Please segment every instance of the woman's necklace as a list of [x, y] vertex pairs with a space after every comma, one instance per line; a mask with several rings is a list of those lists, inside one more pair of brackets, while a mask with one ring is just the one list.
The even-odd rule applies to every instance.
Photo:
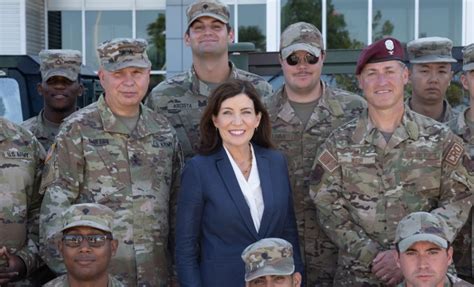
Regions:
[[[253, 160], [252, 156], [252, 152], [250, 152], [250, 157], [248, 163], [249, 164], [246, 164], [246, 167], [242, 167], [240, 164], [239, 167], [241, 170], [243, 174], [247, 179], [249, 175], [252, 167], [252, 160]], [[247, 163], [247, 162], [248, 161], [244, 162], [245, 163]]]

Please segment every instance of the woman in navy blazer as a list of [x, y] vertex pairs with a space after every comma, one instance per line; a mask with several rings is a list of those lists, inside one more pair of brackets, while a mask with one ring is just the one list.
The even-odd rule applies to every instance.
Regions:
[[299, 248], [298, 239], [286, 161], [280, 152], [272, 149], [270, 123], [268, 114], [262, 104], [256, 91], [250, 83], [242, 80], [232, 80], [217, 87], [211, 95], [201, 120], [200, 127], [201, 136], [200, 154], [187, 162], [182, 174], [178, 204], [176, 234], [176, 262], [180, 287], [196, 286], [209, 287], [245, 287], [244, 277], [245, 267], [241, 257], [242, 251], [249, 245], [261, 239], [269, 237], [277, 237], [285, 239], [294, 245], [296, 271], [300, 273], [303, 269]]

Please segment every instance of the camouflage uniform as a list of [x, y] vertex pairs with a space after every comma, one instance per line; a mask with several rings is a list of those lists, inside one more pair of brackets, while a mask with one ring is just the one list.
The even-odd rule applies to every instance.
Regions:
[[[412, 246], [416, 243], [422, 241], [427, 241], [439, 246], [441, 248], [445, 250], [449, 247], [446, 236], [449, 231], [446, 222], [441, 218], [426, 212], [413, 212], [402, 219], [399, 223], [396, 230], [395, 244], [398, 244], [400, 253], [404, 253]], [[472, 287], [473, 285], [448, 273], [447, 272], [445, 280], [444, 287]], [[396, 287], [406, 287], [406, 282], [403, 282]], [[416, 270], [407, 270], [409, 272]]]
[[[445, 63], [456, 63], [457, 61], [452, 56], [452, 51], [453, 44], [451, 40], [447, 38], [437, 37], [427, 37], [425, 38], [420, 38], [410, 41], [407, 45], [408, 59], [411, 64]], [[457, 114], [445, 98], [443, 101], [443, 113], [440, 122], [447, 123], [456, 119]], [[411, 108], [410, 99], [409, 97], [406, 102]]]
[[[76, 50], [68, 50], [43, 50], [39, 53], [40, 63], [40, 68], [43, 84], [50, 78], [54, 76], [59, 76], [64, 77], [72, 81], [77, 81], [80, 72], [82, 60], [82, 57], [80, 52]], [[55, 137], [57, 134], [59, 125], [55, 128], [49, 127], [44, 117], [42, 109], [39, 114], [21, 123], [21, 125], [33, 133], [33, 134], [38, 140], [46, 151], [47, 151], [54, 142]]]
[[42, 109], [38, 115], [27, 120], [21, 123], [21, 127], [22, 126], [32, 132], [41, 144], [45, 150], [49, 150], [54, 141], [56, 134], [52, 132], [52, 130], [47, 127], [43, 115], [43, 111]]
[[[465, 276], [470, 278], [474, 278], [474, 246], [472, 243], [472, 239], [474, 236], [474, 228], [472, 224], [474, 215], [471, 208], [471, 213], [465, 225], [461, 230], [453, 243], [454, 253], [454, 259], [456, 269], [459, 275]], [[466, 117], [470, 107], [468, 107], [461, 112], [456, 119], [449, 123], [453, 132], [463, 139], [465, 148], [469, 156], [466, 160], [469, 164], [465, 165], [471, 176], [474, 176], [474, 138], [473, 133], [466, 121]], [[464, 61], [463, 70], [466, 71], [474, 70], [474, 44], [470, 44], [463, 49]]]
[[451, 242], [467, 218], [473, 198], [471, 193], [472, 185], [471, 179], [463, 165], [464, 151], [461, 140], [445, 126], [431, 119], [415, 113], [406, 106], [401, 123], [393, 133], [388, 143], [368, 118], [367, 110], [358, 120], [352, 121], [335, 130], [320, 148], [314, 168], [314, 182], [321, 181], [321, 187], [316, 195], [312, 185], [310, 192], [317, 207], [320, 222], [329, 236], [339, 247], [338, 269], [336, 275], [334, 286], [382, 286], [371, 272], [371, 263], [379, 251], [394, 249], [395, 227], [402, 217], [414, 211], [429, 211], [445, 219], [450, 229], [448, 235]]
[[[186, 72], [177, 75], [161, 83], [153, 89], [146, 101], [146, 105], [154, 110], [164, 114], [169, 120], [177, 132], [180, 142], [182, 146], [185, 159], [188, 159], [195, 155], [199, 144], [199, 126], [201, 115], [207, 104], [207, 101], [211, 91], [210, 87], [203, 82], [199, 80], [193, 67]], [[254, 74], [238, 69], [230, 62], [231, 71], [230, 78], [251, 81], [261, 97], [266, 97], [272, 95], [272, 88], [264, 79]]]
[[[73, 205], [63, 212], [62, 217], [62, 228], [57, 235], [59, 240], [60, 240], [59, 236], [62, 236], [64, 231], [71, 228], [76, 227], [86, 226], [112, 234], [114, 237], [113, 224], [115, 214], [111, 209], [104, 205], [92, 203], [86, 203], [82, 204]], [[49, 287], [58, 287], [69, 286], [67, 273], [54, 279], [43, 286]], [[109, 274], [108, 277], [108, 287], [121, 287], [125, 285]], [[59, 245], [64, 243], [58, 242]], [[67, 246], [62, 248], [68, 248]]]
[[[11, 254], [19, 256], [25, 264], [28, 276], [38, 268], [40, 261], [37, 245], [38, 241], [38, 219], [41, 197], [38, 192], [41, 176], [42, 163], [44, 156], [44, 151], [39, 143], [30, 132], [0, 117], [0, 153], [1, 168], [0, 185], [0, 247], [5, 246]], [[23, 281], [10, 284], [7, 286], [31, 286], [32, 282], [23, 279]], [[0, 266], [7, 264], [5, 257], [0, 257]]]
[[[67, 279], [67, 275], [63, 275], [59, 277], [58, 277], [51, 281], [42, 286], [44, 287], [69, 287], [69, 284]], [[107, 287], [121, 287], [126, 286], [112, 276], [110, 274]]]
[[[50, 267], [58, 273], [65, 268], [55, 255], [55, 248], [47, 248], [48, 239], [55, 234], [61, 225], [59, 215], [73, 203], [93, 202], [105, 205], [115, 211], [114, 233], [119, 242], [118, 250], [111, 263], [110, 272], [127, 286], [168, 286], [170, 262], [170, 251], [173, 247], [168, 245], [170, 227], [175, 228], [173, 224], [178, 178], [182, 163], [180, 147], [174, 130], [165, 117], [153, 112], [140, 103], [137, 107], [140, 111], [135, 128], [130, 132], [125, 123], [116, 116], [106, 102], [103, 95], [98, 101], [78, 111], [65, 120], [50, 152], [51, 158], [47, 160], [42, 189], [45, 193], [41, 209], [41, 240], [45, 259]], [[150, 68], [151, 64], [146, 55], [146, 41], [138, 39], [125, 39], [103, 42], [98, 49], [102, 69], [111, 72], [129, 67], [142, 68]]]
[[271, 119], [273, 140], [279, 150], [283, 151], [287, 157], [291, 184], [295, 205], [295, 211], [301, 247], [304, 257], [306, 282], [308, 286], [314, 286], [318, 284], [332, 285], [332, 280], [336, 267], [337, 249], [322, 231], [317, 223], [315, 207], [309, 196], [309, 184], [310, 176], [315, 157], [315, 152], [333, 130], [359, 115], [366, 106], [365, 100], [361, 97], [343, 90], [331, 88], [321, 81], [322, 95], [306, 126], [303, 126], [302, 122], [296, 115], [288, 100], [284, 86], [270, 98], [266, 99], [266, 104]]

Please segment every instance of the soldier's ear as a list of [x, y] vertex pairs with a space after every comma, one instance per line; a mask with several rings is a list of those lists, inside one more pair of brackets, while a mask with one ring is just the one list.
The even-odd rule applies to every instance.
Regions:
[[300, 287], [302, 282], [302, 277], [300, 273], [298, 272], [296, 272], [292, 275], [293, 279], [293, 287]]
[[112, 256], [115, 256], [116, 253], [118, 248], [118, 240], [114, 239], [115, 240], [111, 240], [111, 252]]

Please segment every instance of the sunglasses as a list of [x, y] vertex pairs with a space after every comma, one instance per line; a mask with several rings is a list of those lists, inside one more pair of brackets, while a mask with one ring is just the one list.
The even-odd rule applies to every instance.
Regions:
[[[295, 54], [292, 54], [286, 58], [286, 61], [288, 65], [293, 66], [297, 65], [302, 59]], [[319, 62], [319, 57], [317, 57], [311, 54], [307, 53], [306, 55], [305, 53], [304, 59], [308, 64], [313, 65]]]
[[109, 238], [111, 240], [113, 239], [112, 235], [108, 234], [99, 234], [89, 235], [71, 234], [67, 234], [69, 235], [64, 235], [62, 238], [63, 243], [68, 247], [76, 248], [81, 246], [81, 245], [85, 238], [87, 242], [90, 247], [97, 248], [104, 246], [106, 242]]

